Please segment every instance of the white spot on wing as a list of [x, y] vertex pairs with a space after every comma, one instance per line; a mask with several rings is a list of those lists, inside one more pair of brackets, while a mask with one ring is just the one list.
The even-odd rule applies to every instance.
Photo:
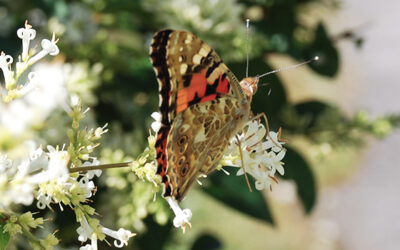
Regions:
[[204, 57], [206, 57], [209, 51], [208, 51], [203, 47], [202, 47], [199, 52], [200, 55]]
[[198, 64], [200, 64], [202, 57], [201, 55], [197, 54], [193, 56], [193, 63]]
[[182, 74], [186, 73], [187, 67], [188, 67], [187, 64], [181, 64], [180, 71], [181, 75]]
[[192, 38], [193, 40], [192, 35], [188, 35], [184, 42], [186, 43], [184, 44], [189, 44], [192, 40]]

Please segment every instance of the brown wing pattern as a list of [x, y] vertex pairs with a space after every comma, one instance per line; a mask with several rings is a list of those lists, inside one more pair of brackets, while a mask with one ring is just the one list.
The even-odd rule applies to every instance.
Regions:
[[172, 188], [171, 195], [179, 201], [183, 198], [195, 180], [202, 174], [207, 174], [213, 170], [220, 160], [232, 136], [243, 126], [242, 123], [237, 121], [242, 119], [246, 112], [242, 108], [241, 100], [233, 97], [226, 96], [209, 102], [195, 104], [176, 116], [171, 128], [171, 134], [167, 141], [168, 163], [166, 172], [169, 177], [169, 183]]

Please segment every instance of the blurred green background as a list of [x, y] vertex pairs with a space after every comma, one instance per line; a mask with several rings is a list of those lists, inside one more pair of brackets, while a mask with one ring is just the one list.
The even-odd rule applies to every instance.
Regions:
[[[360, 227], [374, 226], [364, 223], [370, 214], [381, 213], [375, 209], [351, 223], [352, 208], [365, 209], [352, 203], [369, 205], [368, 201], [358, 198], [368, 194], [360, 192], [338, 198], [342, 192], [353, 192], [354, 188], [345, 186], [360, 174], [363, 156], [375, 153], [364, 149], [364, 142], [372, 137], [384, 138], [399, 123], [398, 115], [385, 115], [385, 111], [398, 112], [399, 106], [374, 110], [376, 103], [364, 102], [364, 98], [379, 98], [378, 94], [392, 86], [384, 85], [387, 78], [381, 78], [381, 87], [367, 91], [368, 81], [364, 83], [363, 72], [376, 72], [378, 78], [383, 67], [371, 68], [366, 55], [375, 55], [370, 51], [385, 50], [383, 43], [365, 50], [366, 31], [376, 30], [371, 22], [372, 4], [356, 1], [364, 6], [360, 15], [356, 16], [358, 5], [349, 1], [325, 0], [200, 0], [132, 1], [124, 0], [100, 1], [0, 0], [0, 49], [15, 57], [20, 53], [21, 43], [15, 32], [28, 19], [37, 31], [36, 43], [54, 32], [59, 39], [60, 55], [51, 62], [43, 63], [44, 72], [59, 69], [69, 93], [79, 94], [85, 106], [91, 106], [90, 118], [86, 120], [88, 125], [108, 123], [110, 129], [97, 153], [102, 162], [119, 162], [137, 157], [147, 145], [148, 130], [152, 121], [150, 114], [158, 109], [158, 87], [148, 56], [148, 48], [154, 32], [165, 28], [180, 29], [192, 32], [212, 46], [239, 79], [245, 76], [246, 43], [244, 19], [251, 18], [250, 43], [250, 75], [256, 75], [318, 56], [321, 60], [307, 66], [264, 78], [261, 82], [269, 85], [260, 88], [254, 99], [252, 109], [254, 113], [266, 112], [273, 131], [282, 126], [285, 139], [289, 140], [288, 151], [284, 159], [286, 172], [279, 185], [275, 185], [273, 191], [249, 193], [244, 179], [217, 172], [204, 181], [204, 187], [197, 186], [190, 192], [182, 206], [193, 209], [192, 230], [184, 235], [171, 225], [172, 216], [165, 201], [158, 196], [154, 203], [152, 184], [138, 181], [134, 175], [123, 169], [107, 171], [98, 181], [99, 190], [94, 199], [94, 205], [102, 216], [102, 224], [109, 227], [124, 226], [138, 234], [126, 249], [378, 249], [369, 245], [357, 245], [355, 238], [369, 235], [369, 231], [350, 237]], [[43, 144], [61, 144], [66, 142], [65, 127], [69, 122], [66, 113], [59, 108], [39, 124], [30, 127], [30, 136]], [[45, 217], [53, 217], [52, 227], [60, 229], [61, 246], [72, 249], [78, 246], [75, 223], [69, 219], [68, 212], [58, 213], [56, 208], [54, 213], [48, 213]], [[0, 151], [18, 151], [18, 145], [27, 135], [11, 138], [4, 133], [0, 138]], [[331, 201], [342, 202], [348, 210], [336, 209], [341, 206]], [[380, 102], [390, 101], [390, 90]], [[365, 182], [375, 187], [379, 185], [367, 178]], [[378, 238], [376, 247], [388, 240]], [[378, 17], [385, 18], [385, 11], [381, 11]], [[377, 171], [377, 162], [370, 171]], [[376, 63], [386, 63], [378, 57]], [[362, 107], [373, 112], [359, 111]], [[388, 33], [379, 34], [384, 38]], [[365, 187], [361, 184], [354, 189]], [[385, 224], [386, 220], [376, 222]]]

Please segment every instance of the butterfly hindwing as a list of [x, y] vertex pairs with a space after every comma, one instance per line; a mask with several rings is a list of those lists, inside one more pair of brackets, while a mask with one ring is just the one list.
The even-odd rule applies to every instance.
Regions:
[[225, 96], [209, 102], [198, 103], [189, 107], [187, 110], [177, 115], [172, 125], [170, 135], [167, 140], [168, 166], [166, 172], [169, 177], [169, 181], [168, 185], [172, 186], [171, 195], [177, 200], [181, 200], [194, 182], [200, 175], [206, 175], [213, 170], [218, 163], [232, 135], [237, 132], [237, 127], [242, 125], [236, 122], [237, 117], [241, 115], [238, 111], [242, 107], [239, 99], [229, 96]]

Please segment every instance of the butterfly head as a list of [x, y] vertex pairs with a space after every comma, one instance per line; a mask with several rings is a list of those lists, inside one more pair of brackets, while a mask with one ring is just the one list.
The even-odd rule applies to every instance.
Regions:
[[239, 83], [247, 99], [251, 100], [252, 96], [256, 93], [258, 87], [257, 87], [259, 79], [258, 77], [247, 77], [243, 79]]

